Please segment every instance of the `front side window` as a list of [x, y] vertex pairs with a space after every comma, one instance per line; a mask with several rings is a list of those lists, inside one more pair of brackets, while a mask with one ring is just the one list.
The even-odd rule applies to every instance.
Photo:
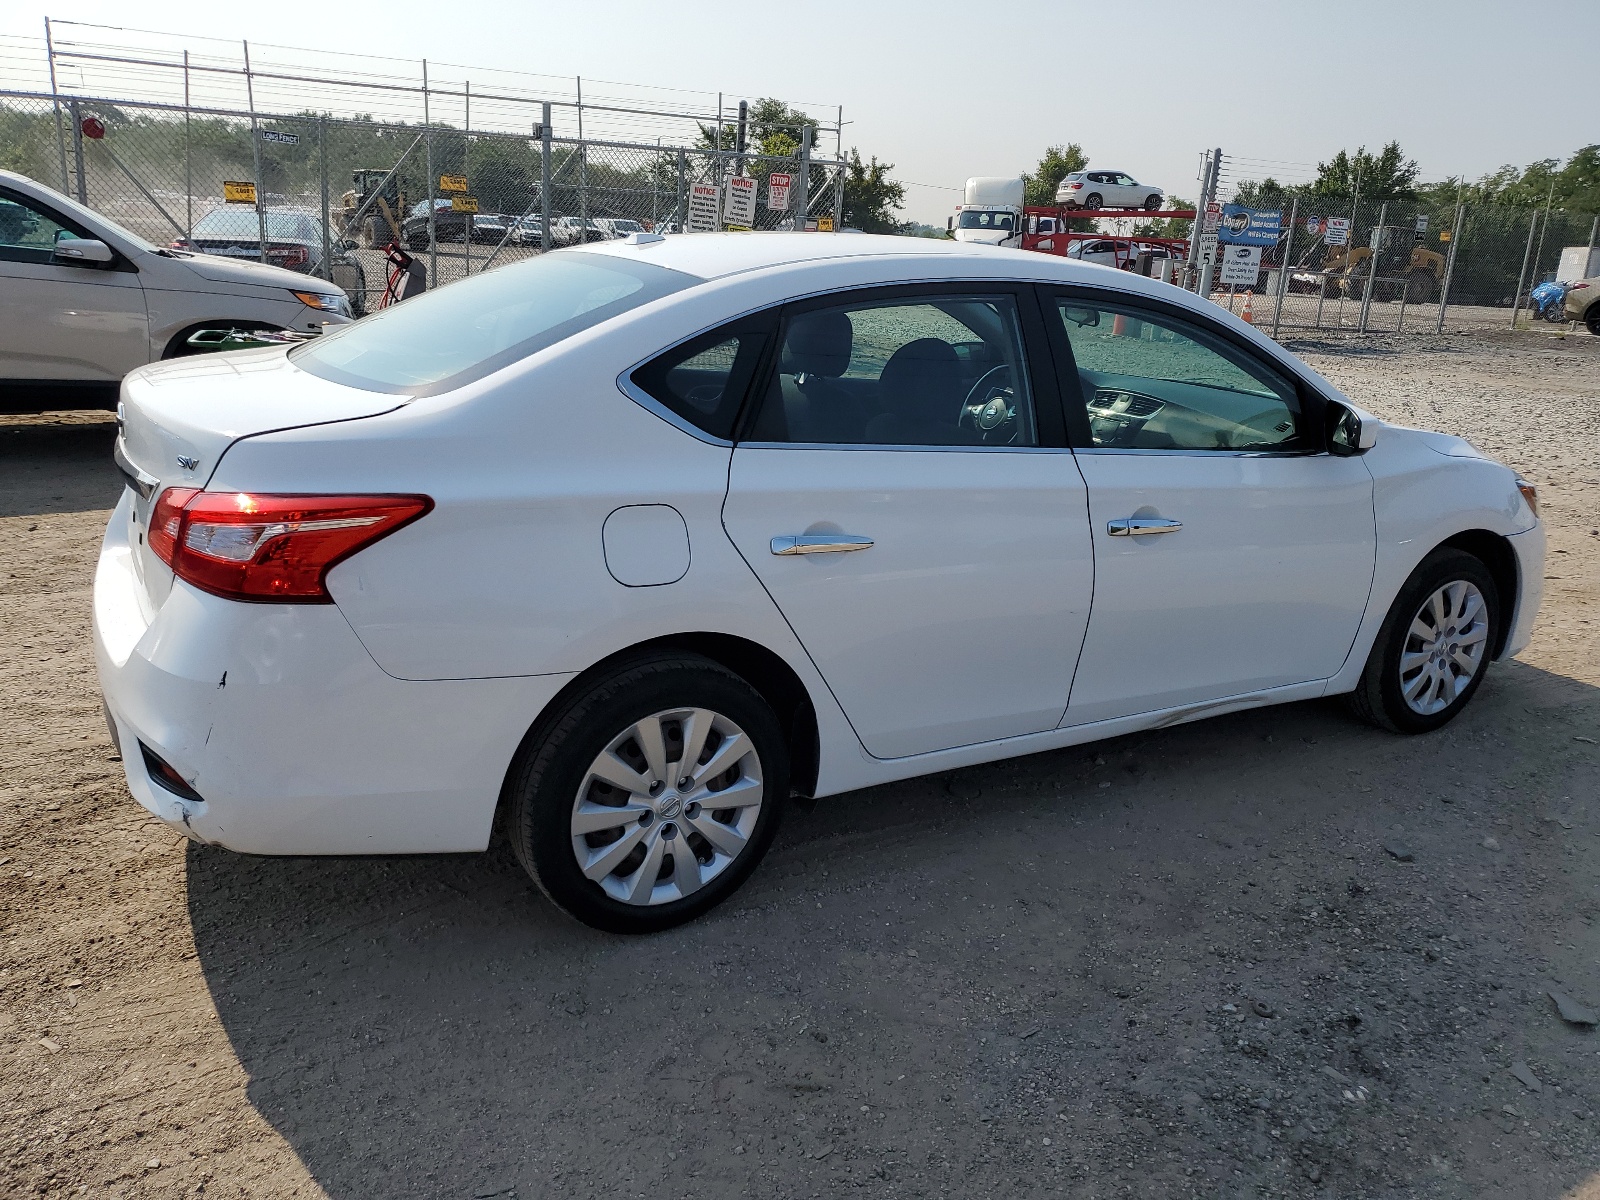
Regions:
[[1292, 451], [1304, 448], [1296, 389], [1286, 377], [1248, 352], [1190, 322], [1140, 307], [1071, 297], [1057, 297], [1052, 305], [1070, 344], [1081, 383], [1093, 445], [1103, 448], [1202, 451]]
[[962, 213], [958, 222], [958, 229], [1001, 230], [1010, 233], [1014, 228], [1014, 220], [1009, 212], [980, 210], [967, 210]]
[[464, 385], [604, 321], [700, 282], [696, 276], [612, 256], [562, 251], [516, 263], [463, 280], [386, 309], [291, 351], [291, 360], [311, 374], [366, 390], [419, 396], [437, 394]]
[[844, 304], [790, 313], [784, 323], [776, 369], [749, 435], [752, 441], [841, 445], [948, 446], [1031, 446], [1039, 444], [1016, 304], [1013, 296], [955, 293]]
[[0, 193], [0, 260], [43, 264], [51, 262], [57, 240], [78, 237], [76, 233], [56, 219], [46, 210], [17, 195]]

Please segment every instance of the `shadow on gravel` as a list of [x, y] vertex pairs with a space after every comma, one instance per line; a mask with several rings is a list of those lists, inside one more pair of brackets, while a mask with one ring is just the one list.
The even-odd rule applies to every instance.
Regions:
[[[890, 786], [794, 810], [770, 858], [738, 897], [697, 924], [640, 940], [598, 935], [553, 911], [504, 852], [433, 859], [268, 860], [191, 847], [187, 897], [201, 966], [258, 1108], [334, 1198], [833, 1195], [855, 1186], [872, 1195], [1220, 1195], [1556, 1197], [1600, 1169], [1594, 1037], [1560, 1024], [1539, 990], [1552, 972], [1577, 996], [1600, 1000], [1593, 940], [1570, 912], [1596, 913], [1592, 864], [1579, 858], [1568, 880], [1560, 846], [1600, 832], [1600, 817], [1572, 801], [1597, 792], [1598, 690], [1516, 663], [1499, 665], [1470, 712], [1443, 733], [1412, 740], [1374, 733], [1322, 702], [1265, 710]], [[1525, 1059], [1547, 1085], [1534, 1094], [1507, 1072]]]
[[35, 419], [0, 418], [0, 475], [6, 479], [0, 491], [0, 517], [112, 509], [124, 485], [111, 457], [117, 433], [114, 417], [105, 413], [103, 421], [88, 417], [56, 423]]

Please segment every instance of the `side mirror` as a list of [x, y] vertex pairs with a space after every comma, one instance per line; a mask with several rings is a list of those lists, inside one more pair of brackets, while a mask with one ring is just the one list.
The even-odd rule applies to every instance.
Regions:
[[953, 216], [947, 216], [947, 233], [953, 232]]
[[94, 239], [62, 238], [55, 243], [53, 256], [56, 260], [75, 265], [98, 265], [112, 262], [115, 256], [113, 250], [104, 242]]
[[1329, 407], [1328, 451], [1335, 456], [1354, 456], [1364, 453], [1377, 443], [1377, 418], [1341, 403], [1332, 403]]

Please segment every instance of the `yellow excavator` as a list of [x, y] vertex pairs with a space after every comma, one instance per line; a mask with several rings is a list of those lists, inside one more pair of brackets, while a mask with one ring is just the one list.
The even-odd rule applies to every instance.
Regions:
[[[386, 169], [358, 169], [352, 172], [353, 188], [345, 192], [342, 198], [344, 227], [348, 230], [350, 223], [367, 202], [373, 190], [383, 187], [373, 204], [366, 209], [359, 235], [363, 245], [374, 248], [401, 241], [401, 222], [405, 214], [404, 196], [395, 178], [384, 188], [383, 182], [391, 173]], [[350, 231], [352, 237], [358, 231]]]
[[1445, 256], [1424, 247], [1420, 235], [1399, 226], [1381, 226], [1373, 229], [1372, 245], [1330, 247], [1321, 269], [1322, 295], [1331, 298], [1341, 295], [1360, 301], [1365, 295], [1368, 277], [1376, 266], [1377, 273], [1372, 286], [1373, 299], [1383, 301], [1399, 300], [1403, 294], [1407, 303], [1428, 303], [1437, 300], [1441, 291], [1445, 267]]

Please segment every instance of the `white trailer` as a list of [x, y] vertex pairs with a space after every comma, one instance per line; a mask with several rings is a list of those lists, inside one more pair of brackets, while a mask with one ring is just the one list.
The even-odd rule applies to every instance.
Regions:
[[971, 177], [966, 182], [963, 202], [946, 224], [955, 240], [1020, 248], [1022, 243], [1024, 195], [1024, 180], [1019, 176], [1009, 177]]

